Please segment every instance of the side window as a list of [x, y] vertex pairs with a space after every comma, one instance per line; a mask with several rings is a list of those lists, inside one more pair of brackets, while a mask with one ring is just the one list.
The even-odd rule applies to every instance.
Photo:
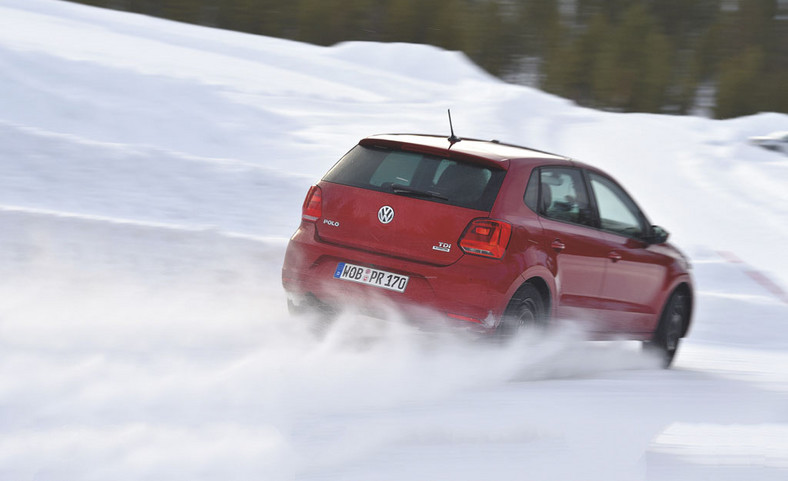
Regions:
[[593, 226], [593, 218], [589, 204], [589, 199], [581, 171], [573, 168], [555, 167], [541, 168], [539, 180], [539, 197], [537, 203], [539, 213], [548, 218], [561, 221], [585, 225]]
[[610, 179], [591, 173], [590, 178], [592, 189], [595, 196], [600, 218], [601, 228], [622, 235], [634, 237], [641, 237], [647, 231], [642, 214], [634, 202], [623, 189]]

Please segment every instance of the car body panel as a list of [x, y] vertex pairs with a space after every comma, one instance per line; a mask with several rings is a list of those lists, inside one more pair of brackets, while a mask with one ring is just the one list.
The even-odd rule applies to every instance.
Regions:
[[[500, 260], [492, 262], [482, 257], [465, 255], [449, 268], [425, 263], [394, 258], [376, 253], [316, 242], [314, 226], [307, 225], [299, 227], [291, 239], [286, 252], [283, 270], [283, 284], [289, 292], [301, 295], [308, 293], [316, 297], [322, 302], [338, 305], [359, 305], [369, 310], [386, 309], [394, 306], [408, 313], [422, 316], [426, 307], [437, 316], [460, 315], [466, 317], [477, 325], [465, 327], [482, 330], [491, 327], [483, 322], [502, 316], [505, 298], [510, 286], [520, 274]], [[411, 277], [406, 292], [400, 293], [334, 279], [333, 275], [339, 262], [368, 266]]]
[[[606, 256], [607, 252], [596, 231], [584, 227], [542, 218], [541, 222], [544, 230], [543, 248], [548, 254], [548, 261], [557, 286], [557, 316], [562, 318], [598, 323], [603, 317], [600, 295], [602, 290], [607, 262]], [[553, 244], [565, 246], [560, 251]]]
[[605, 261], [606, 267], [601, 297], [605, 312], [603, 330], [610, 331], [628, 330], [645, 332], [654, 331], [661, 304], [657, 303], [669, 277], [670, 264], [675, 261], [661, 252], [659, 246], [650, 246], [638, 240], [601, 231], [607, 253]]
[[[317, 234], [321, 241], [351, 248], [376, 252], [388, 256], [439, 265], [450, 265], [463, 256], [456, 242], [471, 219], [488, 215], [484, 212], [455, 206], [433, 203], [426, 209], [422, 202], [415, 202], [412, 198], [337, 184], [323, 183], [323, 220], [317, 224]], [[379, 220], [378, 215], [383, 208], [388, 208], [392, 219], [385, 223]]]

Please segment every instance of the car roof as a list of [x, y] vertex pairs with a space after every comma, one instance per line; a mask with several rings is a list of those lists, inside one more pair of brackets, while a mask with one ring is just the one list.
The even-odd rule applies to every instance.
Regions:
[[390, 148], [394, 147], [453, 158], [457, 157], [499, 165], [499, 167], [505, 168], [509, 161], [515, 159], [532, 159], [542, 161], [549, 160], [561, 163], [571, 161], [567, 157], [535, 149], [500, 142], [496, 140], [462, 139], [452, 142], [445, 136], [414, 134], [380, 134], [363, 138], [360, 145], [373, 145]]

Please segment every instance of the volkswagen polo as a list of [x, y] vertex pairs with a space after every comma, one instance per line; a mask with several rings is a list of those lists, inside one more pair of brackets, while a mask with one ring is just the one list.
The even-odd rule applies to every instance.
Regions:
[[625, 338], [643, 341], [644, 345], [660, 353], [667, 367], [672, 361], [681, 338], [687, 334], [691, 319], [693, 292], [688, 260], [667, 241], [667, 231], [651, 224], [634, 200], [613, 178], [597, 168], [559, 155], [494, 141], [411, 134], [390, 134], [365, 137], [336, 163], [320, 181], [309, 189], [303, 204], [301, 223], [288, 244], [281, 275], [291, 312], [314, 308], [330, 311], [350, 303], [373, 311], [392, 304], [409, 319], [433, 322], [437, 319], [486, 334], [509, 336], [526, 326], [544, 325], [560, 318], [579, 322], [595, 338]]

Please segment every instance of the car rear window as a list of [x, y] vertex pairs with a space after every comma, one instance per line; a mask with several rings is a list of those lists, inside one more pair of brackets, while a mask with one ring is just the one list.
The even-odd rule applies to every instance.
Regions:
[[357, 145], [340, 160], [324, 177], [324, 181], [372, 190], [409, 196], [431, 201], [479, 210], [487, 211], [491, 209], [504, 178], [506, 171], [481, 165], [461, 162], [425, 154]]

